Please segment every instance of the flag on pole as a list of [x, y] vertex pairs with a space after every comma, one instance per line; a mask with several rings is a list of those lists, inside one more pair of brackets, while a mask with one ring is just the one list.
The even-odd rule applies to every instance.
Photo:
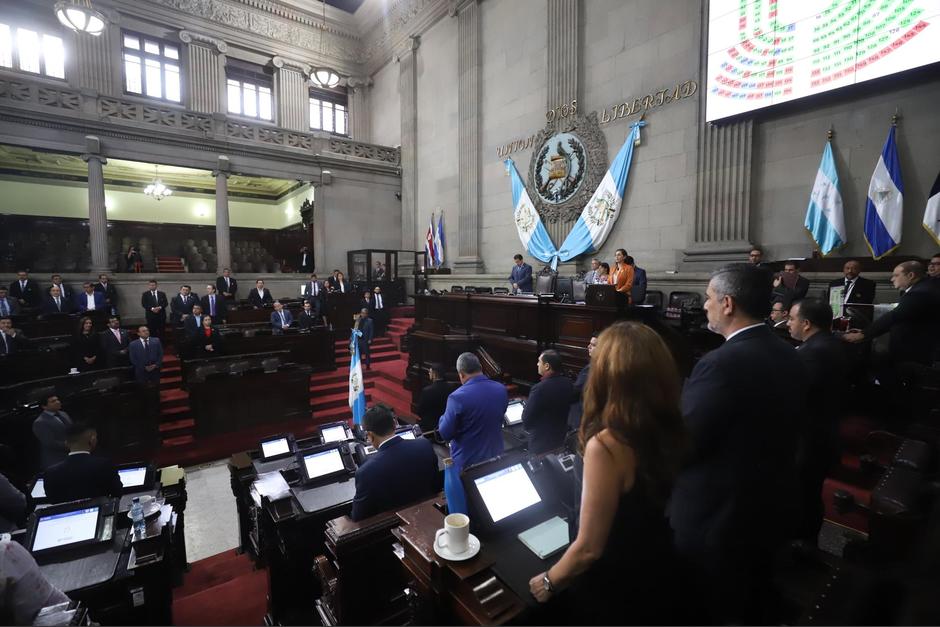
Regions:
[[445, 238], [443, 220], [443, 211], [442, 211], [438, 220], [434, 236], [435, 260], [435, 266], [439, 267], [444, 264], [445, 252]]
[[357, 328], [353, 328], [351, 332], [350, 349], [352, 353], [350, 366], [349, 385], [349, 397], [348, 402], [353, 414], [354, 424], [359, 425], [366, 411], [366, 401], [363, 377], [358, 346], [358, 338], [362, 336], [362, 332]]
[[896, 127], [892, 125], [870, 182], [866, 209], [864, 229], [865, 238], [874, 258], [879, 259], [891, 253], [900, 245], [902, 232], [903, 186], [895, 137]]
[[433, 211], [430, 218], [429, 227], [426, 236], [425, 250], [426, 254], [426, 263], [428, 267], [433, 266], [436, 256], [434, 240], [434, 234]]
[[934, 183], [927, 201], [923, 222], [924, 227], [938, 245], [940, 245], [940, 172]]
[[831, 141], [827, 141], [811, 194], [804, 223], [805, 227], [813, 238], [824, 257], [845, 245], [847, 241], [842, 200], [837, 172], [831, 146]]
[[511, 177], [511, 185], [514, 210], [514, 220], [519, 237], [524, 247], [530, 255], [546, 263], [550, 262], [554, 270], [557, 266], [558, 260], [558, 253], [543, 223], [530, 198], [512, 159], [506, 159], [504, 163]]

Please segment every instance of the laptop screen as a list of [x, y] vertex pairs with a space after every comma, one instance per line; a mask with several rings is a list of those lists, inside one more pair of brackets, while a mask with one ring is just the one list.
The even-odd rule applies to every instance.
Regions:
[[413, 430], [409, 428], [409, 429], [398, 432], [397, 435], [403, 439], [408, 440], [415, 440], [416, 438]]
[[511, 466], [474, 480], [474, 483], [487, 510], [494, 523], [498, 522], [531, 506], [540, 503], [541, 499], [524, 468], [520, 462]]
[[329, 450], [304, 456], [303, 460], [307, 477], [313, 479], [344, 470], [345, 466], [338, 447]]
[[322, 428], [321, 433], [324, 443], [337, 442], [343, 442], [347, 440], [347, 431], [345, 425], [338, 425], [334, 426]]
[[146, 480], [147, 470], [147, 466], [141, 466], [137, 467], [120, 469], [118, 471], [120, 479], [124, 488], [130, 488], [143, 486]]
[[37, 551], [93, 540], [96, 536], [99, 508], [95, 507], [83, 509], [41, 517], [37, 524], [35, 537], [32, 550]]
[[46, 497], [44, 486], [44, 478], [40, 478], [36, 480], [31, 492], [31, 497], [34, 499], [42, 499]]
[[262, 457], [269, 458], [280, 455], [290, 453], [290, 445], [287, 437], [283, 437], [272, 440], [261, 442]]
[[512, 425], [521, 423], [524, 408], [524, 404], [520, 402], [510, 403], [507, 408], [505, 416], [507, 424]]

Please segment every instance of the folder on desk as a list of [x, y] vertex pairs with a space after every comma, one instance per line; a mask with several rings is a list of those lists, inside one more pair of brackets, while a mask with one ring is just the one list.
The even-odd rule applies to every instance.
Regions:
[[541, 559], [545, 559], [558, 552], [569, 544], [569, 531], [567, 521], [559, 517], [555, 516], [538, 525], [518, 534], [518, 538]]

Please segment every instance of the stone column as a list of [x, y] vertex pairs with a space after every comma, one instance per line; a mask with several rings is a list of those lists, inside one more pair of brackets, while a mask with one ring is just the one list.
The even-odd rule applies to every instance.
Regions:
[[230, 235], [230, 224], [228, 200], [228, 191], [227, 180], [230, 174], [230, 165], [229, 158], [223, 155], [218, 157], [217, 169], [212, 173], [216, 181], [216, 239], [217, 271], [220, 276], [223, 269], [231, 266]]
[[210, 36], [183, 30], [179, 34], [180, 40], [186, 44], [186, 58], [189, 64], [184, 73], [186, 84], [185, 98], [189, 103], [189, 108], [195, 111], [206, 113], [226, 113], [227, 107], [225, 80], [225, 54], [228, 49], [226, 42]]
[[91, 273], [98, 274], [111, 271], [108, 259], [107, 224], [103, 171], [103, 165], [107, 163], [106, 158], [101, 154], [100, 141], [98, 137], [92, 136], [85, 136], [87, 153], [81, 156], [88, 166], [88, 201], [90, 249], [91, 253]]
[[99, 36], [92, 36], [82, 33], [74, 33], [73, 40], [74, 62], [67, 61], [70, 71], [70, 83], [77, 87], [94, 91], [102, 95], [110, 95], [114, 93], [114, 69], [112, 65], [112, 28], [108, 24]]
[[299, 131], [309, 131], [309, 98], [308, 81], [311, 67], [302, 62], [275, 56], [272, 60], [272, 64], [276, 68], [275, 77], [275, 94], [277, 110], [277, 125], [283, 128]]
[[452, 264], [456, 273], [483, 273], [484, 267], [479, 248], [481, 221], [480, 211], [481, 129], [480, 119], [481, 115], [480, 95], [481, 87], [481, 52], [482, 44], [479, 0], [463, 0], [454, 9], [458, 22], [458, 121], [459, 125], [458, 156], [458, 236], [457, 257]]
[[402, 250], [416, 250], [416, 236], [417, 156], [417, 60], [416, 53], [420, 44], [420, 37], [412, 36], [409, 40], [407, 49], [398, 56], [400, 67], [399, 87], [401, 102], [401, 163], [402, 191], [401, 195], [402, 215]]
[[349, 99], [348, 100], [348, 133], [351, 139], [362, 142], [371, 142], [370, 93], [373, 82], [370, 77], [349, 77], [347, 81]]

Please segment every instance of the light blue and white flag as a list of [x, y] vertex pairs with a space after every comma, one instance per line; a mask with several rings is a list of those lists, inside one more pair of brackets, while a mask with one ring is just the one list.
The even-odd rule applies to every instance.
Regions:
[[581, 254], [599, 250], [608, 237], [620, 213], [634, 150], [640, 139], [640, 128], [647, 123], [641, 120], [631, 125], [631, 131], [600, 184], [587, 204], [560, 248], [559, 253], [561, 261], [567, 261]]
[[358, 347], [358, 338], [362, 336], [362, 332], [356, 328], [351, 329], [350, 347], [352, 354], [350, 366], [349, 385], [349, 398], [348, 402], [353, 414], [354, 424], [359, 425], [366, 411], [366, 397], [365, 397], [363, 376]]
[[558, 253], [543, 223], [530, 198], [512, 159], [506, 159], [504, 163], [511, 177], [512, 187], [512, 197], [514, 209], [514, 220], [520, 240], [529, 254], [539, 260], [551, 264], [553, 269], [557, 267]]
[[903, 201], [903, 186], [895, 136], [896, 128], [892, 125], [870, 182], [865, 217], [864, 232], [866, 240], [874, 258], [879, 259], [893, 252], [901, 244]]
[[843, 205], [836, 166], [832, 153], [831, 142], [827, 141], [811, 194], [804, 223], [805, 227], [813, 238], [824, 257], [845, 245], [847, 241]]
[[441, 211], [433, 239], [434, 240], [435, 266], [439, 268], [444, 263], [445, 255], [445, 239], [443, 219], [443, 211]]

